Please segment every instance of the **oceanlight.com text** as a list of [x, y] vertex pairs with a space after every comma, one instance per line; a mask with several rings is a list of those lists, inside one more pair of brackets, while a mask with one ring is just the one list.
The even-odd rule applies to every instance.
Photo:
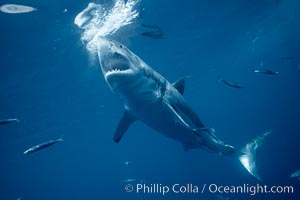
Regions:
[[237, 186], [229, 186], [213, 184], [209, 184], [211, 185], [208, 185], [208, 190], [210, 193], [227, 194], [248, 194], [254, 196], [252, 195], [261, 194], [293, 194], [294, 190], [293, 186], [274, 186], [262, 185], [258, 184], [254, 185], [245, 184]]

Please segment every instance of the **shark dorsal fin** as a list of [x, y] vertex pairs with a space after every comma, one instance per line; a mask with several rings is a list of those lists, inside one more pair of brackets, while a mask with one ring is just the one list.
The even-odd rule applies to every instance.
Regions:
[[116, 143], [118, 143], [121, 139], [125, 133], [132, 123], [136, 120], [135, 117], [134, 117], [126, 110], [125, 110], [121, 119], [119, 122], [118, 126], [114, 134], [114, 136], [113, 138]]
[[184, 92], [185, 83], [185, 80], [186, 79], [182, 78], [176, 81], [172, 84], [178, 91], [182, 96]]

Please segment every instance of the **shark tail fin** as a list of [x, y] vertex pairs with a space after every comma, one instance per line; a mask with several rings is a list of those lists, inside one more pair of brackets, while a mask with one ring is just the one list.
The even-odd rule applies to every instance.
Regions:
[[259, 175], [256, 168], [256, 151], [262, 146], [263, 142], [263, 140], [273, 131], [267, 131], [263, 134], [253, 139], [252, 141], [245, 145], [245, 147], [241, 149], [241, 152], [238, 158], [242, 164], [246, 169], [249, 173], [259, 180], [262, 180]]

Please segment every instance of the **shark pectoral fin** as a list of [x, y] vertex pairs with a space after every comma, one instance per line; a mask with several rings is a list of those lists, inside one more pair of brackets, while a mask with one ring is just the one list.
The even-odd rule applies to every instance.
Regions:
[[116, 143], [118, 143], [121, 139], [129, 127], [136, 119], [130, 114], [129, 113], [127, 110], [125, 110], [116, 130], [114, 134], [114, 136], [113, 138]]
[[176, 81], [172, 84], [173, 86], [174, 87], [175, 87], [180, 94], [183, 95], [185, 86], [185, 80], [186, 79], [182, 78]]

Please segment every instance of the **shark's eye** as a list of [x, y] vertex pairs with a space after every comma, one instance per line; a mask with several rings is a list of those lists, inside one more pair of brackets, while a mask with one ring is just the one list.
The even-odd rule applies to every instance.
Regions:
[[123, 48], [123, 45], [118, 46], [121, 48]]

